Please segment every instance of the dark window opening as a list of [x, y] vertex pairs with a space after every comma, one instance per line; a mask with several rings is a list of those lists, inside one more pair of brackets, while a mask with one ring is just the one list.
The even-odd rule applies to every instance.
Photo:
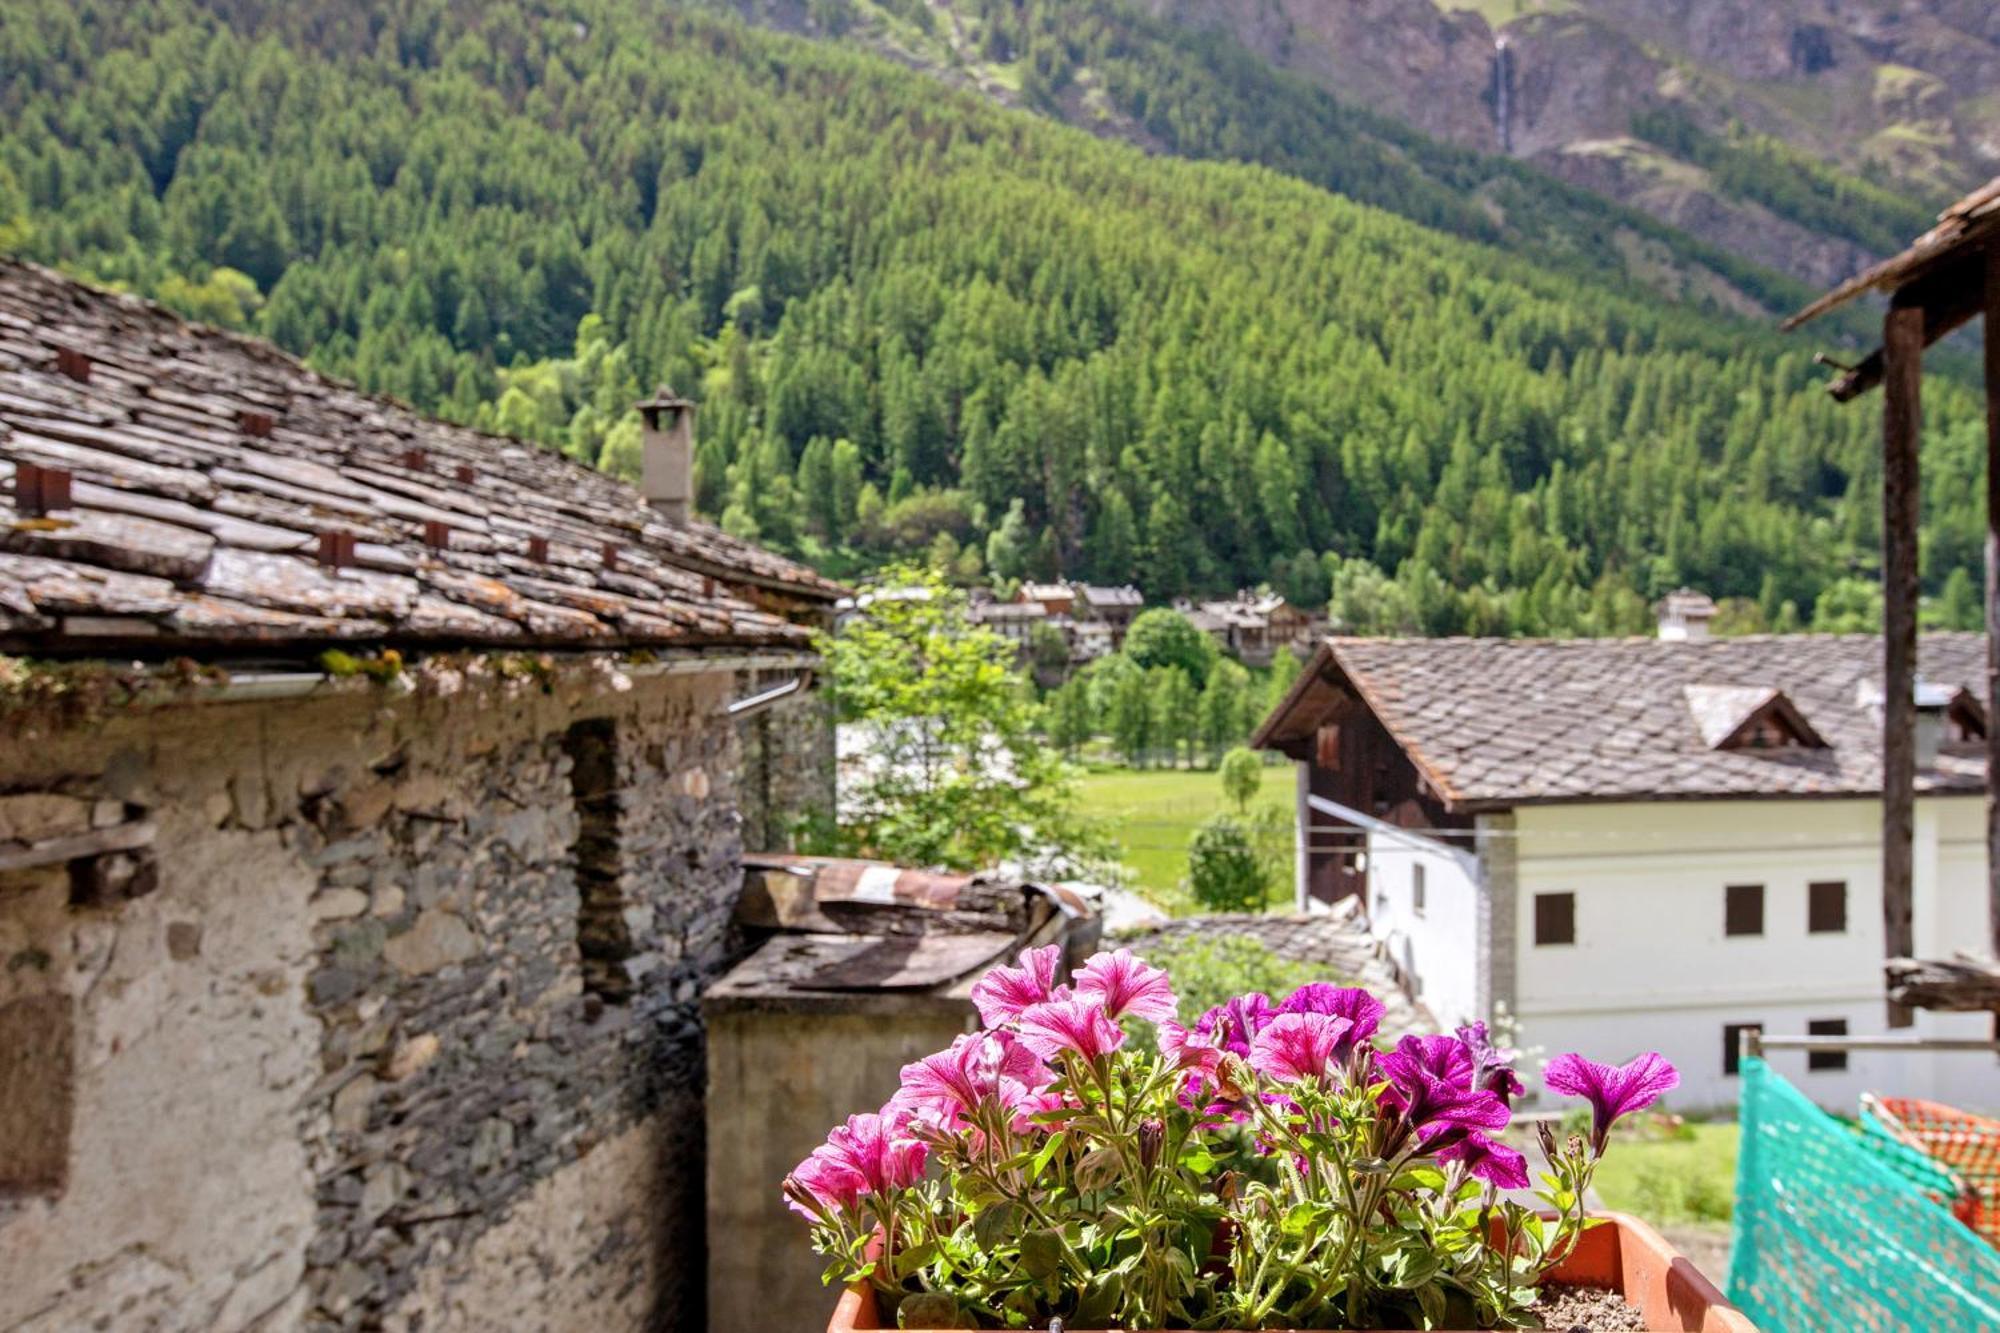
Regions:
[[66, 997], [42, 994], [0, 1004], [0, 1198], [58, 1194], [66, 1184], [74, 1095], [74, 1035], [70, 1002]]
[[[1844, 1050], [1809, 1050], [1807, 1054], [1807, 1067], [1809, 1071], [1841, 1071], [1848, 1069], [1849, 1053]], [[1848, 1036], [1848, 1022], [1844, 1019], [1820, 1019], [1807, 1021], [1807, 1035], [1812, 1036], [1843, 1037]]]
[[1844, 933], [1847, 928], [1847, 884], [1843, 881], [1812, 882], [1809, 886], [1808, 933]]
[[1763, 1032], [1763, 1024], [1759, 1023], [1726, 1024], [1723, 1029], [1723, 1073], [1727, 1076], [1736, 1076], [1739, 1072], [1742, 1037], [1745, 1032]]
[[1536, 946], [1575, 944], [1575, 892], [1536, 893], [1534, 903], [1534, 929]]
[[618, 1004], [630, 999], [634, 984], [625, 964], [637, 953], [625, 915], [624, 881], [619, 833], [618, 739], [614, 721], [595, 719], [573, 724], [565, 734], [564, 749], [571, 761], [571, 787], [578, 820], [572, 855], [578, 890], [577, 934], [585, 993]]
[[1761, 936], [1764, 932], [1764, 885], [1728, 885], [1725, 890], [1725, 935], [1730, 936]]
[[1421, 917], [1425, 915], [1427, 890], [1426, 879], [1426, 868], [1419, 863], [1412, 867], [1412, 910], [1414, 915]]

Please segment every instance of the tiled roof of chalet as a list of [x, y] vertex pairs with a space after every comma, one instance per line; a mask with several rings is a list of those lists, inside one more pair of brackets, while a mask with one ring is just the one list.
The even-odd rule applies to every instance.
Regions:
[[1099, 608], [1128, 606], [1133, 607], [1144, 606], [1144, 594], [1132, 585], [1115, 586], [1081, 585], [1077, 589], [1078, 594], [1089, 604]]
[[[1453, 810], [1477, 810], [1541, 803], [1646, 799], [1865, 795], [1880, 791], [1880, 688], [1883, 641], [1874, 635], [1784, 635], [1673, 641], [1648, 638], [1580, 640], [1484, 639], [1328, 639], [1288, 698], [1258, 732], [1255, 743], [1272, 747], [1301, 739], [1317, 725], [1346, 681]], [[1823, 747], [1713, 749], [1689, 703], [1689, 687], [1778, 691], [1825, 743]], [[1927, 683], [1974, 688], [1984, 679], [1985, 640], [1973, 632], [1922, 635], [1918, 668]], [[1950, 745], [1917, 779], [1920, 791], [1976, 791], [1984, 786], [1984, 756]]]
[[[11, 486], [21, 463], [70, 473], [71, 507], [0, 516], [0, 650], [48, 652], [147, 645], [156, 648], [370, 641], [448, 646], [601, 648], [803, 643], [806, 633], [783, 612], [831, 603], [843, 590], [809, 570], [696, 522], [674, 527], [657, 518], [633, 489], [538, 446], [439, 422], [322, 376], [266, 343], [187, 324], [160, 307], [79, 284], [36, 266], [0, 259], [0, 483]], [[330, 568], [317, 559], [325, 532], [352, 534], [352, 567]]]

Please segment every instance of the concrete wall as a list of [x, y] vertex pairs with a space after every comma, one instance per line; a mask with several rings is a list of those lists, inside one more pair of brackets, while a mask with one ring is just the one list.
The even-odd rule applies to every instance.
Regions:
[[[63, 869], [0, 873], [0, 1087], [60, 1113], [59, 1180], [0, 1189], [0, 1327], [29, 1329], [666, 1328], [701, 1327], [703, 1129], [698, 989], [733, 958], [728, 915], [740, 882], [736, 730], [722, 714], [733, 680], [714, 676], [489, 688], [154, 709], [47, 736], [1, 736], [0, 819], [29, 817], [35, 793], [158, 821], [156, 891], [109, 907], [74, 907]], [[618, 795], [593, 824], [609, 850], [582, 838], [570, 727], [591, 716], [614, 719]], [[630, 939], [624, 994], [585, 984], [577, 864], [597, 858], [600, 912]], [[69, 1065], [28, 1049], [9, 1013], [68, 1022]]]
[[[1574, 1048], [1601, 1059], [1625, 1059], [1643, 1049], [1660, 1049], [1681, 1069], [1682, 1086], [1671, 1100], [1683, 1107], [1731, 1105], [1738, 1082], [1723, 1072], [1723, 1025], [1762, 1022], [1767, 1031], [1804, 1034], [1808, 1020], [1844, 1018], [1855, 1035], [1885, 1032], [1878, 803], [1871, 801], [1755, 801], [1528, 807], [1518, 810], [1517, 995], [1524, 1040], [1553, 1054]], [[1917, 802], [1915, 912], [1918, 952], [1938, 956], [1980, 937], [1986, 891], [1981, 802], [1975, 798], [1931, 798]], [[1771, 1063], [1824, 1105], [1851, 1110], [1860, 1091], [1872, 1087], [1978, 1106], [2000, 1104], [2000, 1079], [1990, 1056], [1958, 1054], [1853, 1053], [1847, 1071], [1807, 1071], [1804, 1055], [1777, 1053]], [[1576, 893], [1576, 944], [1538, 947], [1534, 942], [1534, 895], [1554, 890]], [[1724, 934], [1724, 890], [1729, 884], [1763, 884], [1766, 926], [1761, 937]], [[1807, 932], [1807, 884], [1840, 879], [1847, 883], [1847, 930], [1837, 934]], [[1990, 1025], [1979, 1015], [1920, 1015], [1916, 1032], [1981, 1037]]]
[[947, 1046], [956, 1035], [978, 1026], [969, 1004], [915, 1001], [906, 1006], [892, 995], [893, 1010], [803, 1011], [795, 1007], [733, 1007], [708, 1016], [709, 1147], [708, 1220], [711, 1245], [708, 1309], [710, 1333], [758, 1333], [823, 1327], [837, 1295], [820, 1281], [826, 1262], [809, 1249], [807, 1224], [788, 1210], [779, 1193], [779, 1182], [848, 1115], [876, 1110], [896, 1090], [901, 1066]]
[[[1479, 993], [1481, 892], [1476, 862], [1469, 854], [1423, 837], [1379, 827], [1367, 836], [1370, 928], [1414, 987], [1415, 994], [1446, 1029], [1484, 1016]], [[1425, 889], [1422, 909], [1416, 904], [1416, 884], [1420, 875]]]
[[[1353, 878], [1369, 887], [1365, 905], [1370, 932], [1379, 940], [1416, 995], [1445, 1029], [1487, 1015], [1489, 974], [1481, 962], [1489, 933], [1485, 895], [1478, 859], [1472, 852], [1404, 829], [1321, 796], [1302, 792], [1301, 810], [1349, 828], [1348, 837], [1360, 839], [1366, 859]], [[1418, 883], [1422, 882], [1422, 905], [1418, 900]]]

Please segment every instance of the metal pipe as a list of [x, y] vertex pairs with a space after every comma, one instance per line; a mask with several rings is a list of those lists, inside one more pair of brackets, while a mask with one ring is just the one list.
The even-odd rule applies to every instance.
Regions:
[[804, 672], [774, 687], [732, 702], [726, 708], [727, 716], [736, 719], [754, 715], [803, 690], [811, 680], [811, 672]]
[[[821, 659], [814, 653], [792, 652], [781, 654], [755, 654], [737, 653], [724, 655], [680, 654], [624, 666], [624, 673], [633, 680], [742, 671], [816, 667]], [[225, 703], [271, 701], [306, 696], [341, 679], [320, 671], [262, 671], [230, 674], [224, 682], [200, 691], [196, 697], [203, 702]], [[156, 702], [178, 702], [164, 697]]]

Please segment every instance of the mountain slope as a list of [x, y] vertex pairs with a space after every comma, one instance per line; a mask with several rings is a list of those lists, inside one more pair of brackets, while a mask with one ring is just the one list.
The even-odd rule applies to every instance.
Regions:
[[[1126, 0], [1075, 0], [1026, 4], [999, 0], [714, 0], [710, 7], [771, 26], [871, 48], [1008, 106], [1025, 107], [1151, 151], [1196, 158], [1258, 162], [1432, 226], [1534, 254], [1546, 262], [1583, 267], [1600, 276], [1623, 276], [1671, 298], [1746, 313], [1790, 312], [1812, 288], [1780, 275], [1800, 267], [1781, 225], [1753, 259], [1500, 154], [1451, 144], [1372, 109], [1375, 103], [1342, 85], [1338, 99], [1308, 78], [1280, 69], [1218, 30], [1185, 28], [1149, 16]], [[1852, 261], [1860, 252], [1847, 245], [1838, 258]]]
[[[701, 399], [697, 473], [703, 505], [733, 528], [843, 570], [910, 551], [997, 570], [1136, 579], [1157, 597], [1272, 577], [1305, 598], [1381, 567], [1419, 627], [1434, 632], [1591, 632], [1636, 628], [1647, 598], [1684, 580], [1755, 601], [1770, 619], [1843, 600], [1874, 557], [1876, 425], [1870, 408], [1831, 405], [1800, 341], [1656, 300], [1579, 259], [1541, 263], [1398, 218], [1264, 168], [1165, 159], [994, 107], [882, 60], [629, 0], [315, 5], [22, 1], [0, 13], [0, 66], [31, 73], [0, 88], [0, 224], [15, 247], [254, 327], [369, 386], [629, 471], [640, 387], [665, 377]], [[1977, 408], [1949, 378], [1927, 399], [1931, 584], [1959, 615], [1979, 552]]]
[[1366, 0], [1332, 6], [1301, 0], [1143, 0], [1148, 10], [1194, 28], [1225, 32], [1280, 66], [1455, 144], [1509, 153], [1761, 262], [1824, 286], [1915, 233], [1941, 205], [2000, 170], [2000, 9], [1981, 0]]

